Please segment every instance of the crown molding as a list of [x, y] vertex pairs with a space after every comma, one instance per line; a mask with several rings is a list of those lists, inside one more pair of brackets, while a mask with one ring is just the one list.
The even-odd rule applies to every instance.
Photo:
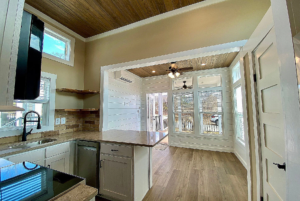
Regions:
[[44, 19], [60, 29], [65, 32], [85, 42], [86, 42], [86, 39], [73, 31], [60, 23], [48, 16], [31, 6], [26, 3], [25, 2], [24, 9], [25, 10], [31, 13]]
[[96, 40], [109, 36], [126, 31], [132, 29], [148, 24], [165, 19], [171, 17], [181, 14], [200, 8], [204, 7], [221, 2], [226, 1], [224, 0], [206, 0], [201, 2], [200, 2], [187, 6], [171, 11], [161, 14], [142, 20], [134, 23], [109, 31], [90, 37], [86, 38], [86, 42], [90, 42]]

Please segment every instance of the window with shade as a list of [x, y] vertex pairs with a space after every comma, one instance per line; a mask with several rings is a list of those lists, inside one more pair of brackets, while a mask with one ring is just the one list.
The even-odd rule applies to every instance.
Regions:
[[[51, 81], [49, 78], [41, 76], [40, 89], [40, 93], [39, 97], [34, 100], [14, 100], [13, 104], [21, 108], [24, 108], [24, 111], [4, 112], [0, 112], [0, 131], [7, 130], [16, 130], [21, 129], [23, 128], [23, 124], [24, 116], [27, 112], [31, 111], [35, 111], [40, 114], [41, 118], [41, 125], [44, 126], [48, 126], [49, 124], [49, 113], [48, 115], [49, 109]], [[37, 116], [36, 115], [32, 113], [27, 116], [28, 121], [29, 120], [36, 120]], [[36, 127], [37, 122], [28, 122], [26, 127]]]
[[194, 130], [194, 96], [192, 92], [188, 92], [186, 93], [179, 93], [173, 94], [174, 110], [174, 116], [175, 132], [180, 133], [192, 133]]

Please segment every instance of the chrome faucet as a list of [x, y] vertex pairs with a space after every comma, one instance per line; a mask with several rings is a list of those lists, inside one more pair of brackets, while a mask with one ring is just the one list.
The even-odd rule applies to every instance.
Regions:
[[[35, 122], [39, 123], [37, 125], [37, 129], [41, 129], [40, 119], [40, 115], [36, 112], [34, 111], [30, 111], [26, 113], [24, 117], [24, 126], [23, 130], [22, 141], [27, 141], [27, 135], [31, 134], [31, 133], [33, 129], [32, 129], [28, 132], [26, 134], [26, 123], [29, 122]], [[29, 113], [34, 113], [38, 116], [38, 120], [36, 121], [28, 120], [26, 119], [28, 114], [31, 114]]]

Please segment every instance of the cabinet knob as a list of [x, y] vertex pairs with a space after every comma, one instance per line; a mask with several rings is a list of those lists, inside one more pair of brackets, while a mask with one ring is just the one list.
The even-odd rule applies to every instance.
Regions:
[[111, 151], [117, 151], [119, 150], [111, 149]]

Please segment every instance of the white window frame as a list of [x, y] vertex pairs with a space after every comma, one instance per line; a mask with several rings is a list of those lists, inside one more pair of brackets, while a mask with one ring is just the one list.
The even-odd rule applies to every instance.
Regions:
[[[243, 133], [244, 137], [244, 139], [240, 138], [240, 137], [237, 132], [239, 131], [237, 131], [236, 118], [235, 120], [236, 116], [235, 117], [236, 113], [236, 109], [235, 106], [236, 102], [237, 98], [236, 100], [235, 90], [240, 87], [241, 87], [241, 92], [243, 89], [241, 83], [241, 79], [236, 82], [237, 83], [239, 84], [235, 84], [235, 86], [233, 88], [233, 110], [234, 120], [234, 124], [235, 136], [238, 141], [245, 146], [245, 126], [244, 127]], [[242, 102], [243, 114], [242, 116], [244, 116], [244, 109], [243, 104]], [[243, 122], [243, 126], [244, 124], [246, 122]]]
[[[234, 131], [235, 137], [238, 142], [244, 146], [245, 146], [245, 140], [244, 140], [243, 140], [237, 135], [235, 115], [235, 95], [234, 93], [236, 88], [241, 87], [243, 93], [242, 81], [241, 64], [239, 61], [234, 65], [235, 66], [231, 69], [236, 68], [239, 66], [240, 72], [241, 77], [233, 83], [233, 78], [232, 81], [232, 92], [233, 108], [232, 106], [233, 112], [233, 117], [234, 127]], [[244, 139], [245, 139], [245, 125], [244, 126]], [[243, 117], [244, 115], [244, 105], [242, 102], [243, 106]], [[232, 71], [231, 73], [231, 79], [232, 77]], [[244, 98], [243, 96], [242, 98]], [[245, 123], [245, 121], [243, 122]]]
[[[188, 135], [192, 135], [195, 134], [195, 114], [194, 110], [193, 112], [184, 112], [187, 113], [191, 113], [193, 117], [193, 131], [190, 132], [178, 131], [175, 130], [175, 114], [176, 112], [174, 110], [174, 106], [175, 102], [174, 99], [174, 95], [178, 94], [191, 93], [193, 94], [194, 107], [195, 109], [195, 94], [193, 89], [188, 89], [184, 90], [184, 89], [182, 90], [174, 90], [172, 94], [172, 112], [173, 128], [173, 133], [178, 134]], [[181, 112], [180, 112], [181, 114], [183, 113]]]
[[[208, 136], [219, 137], [223, 136], [224, 130], [223, 126], [224, 124], [224, 120], [223, 122], [224, 117], [223, 106], [223, 101], [224, 103], [223, 96], [222, 83], [221, 81], [221, 86], [215, 87], [202, 88], [198, 89], [197, 93], [199, 104], [198, 102], [198, 107], [199, 123], [199, 134], [203, 136]], [[222, 96], [221, 102], [222, 100], [221, 104], [222, 112], [200, 112], [200, 108], [201, 104], [200, 103], [199, 94], [202, 92], [218, 92], [220, 91], [221, 93], [221, 98]], [[207, 134], [203, 132], [203, 122], [201, 122], [202, 118], [201, 119], [201, 114], [217, 114], [222, 116], [221, 121], [221, 126], [219, 130], [219, 134]], [[222, 79], [222, 75], [219, 75], [221, 78]], [[205, 77], [210, 77], [208, 76], [207, 76]], [[221, 129], [221, 134], [220, 132]]]
[[45, 22], [45, 26], [44, 33], [46, 33], [65, 42], [66, 44], [66, 59], [62, 59], [44, 52], [42, 53], [43, 57], [59, 62], [70, 66], [74, 66], [74, 56], [75, 42], [75, 38], [65, 33], [46, 23]]
[[[33, 129], [32, 133], [38, 133], [48, 131], [53, 131], [54, 129], [54, 125], [55, 105], [55, 101], [56, 87], [56, 83], [57, 75], [44, 72], [41, 72], [41, 76], [46, 78], [49, 79], [50, 79], [50, 92], [49, 96], [50, 96], [48, 107], [44, 110], [46, 110], [46, 115], [44, 115], [48, 117], [48, 125], [46, 126], [44, 125], [43, 124], [41, 129], [36, 129], [36, 126], [28, 126], [25, 128], [29, 129]], [[22, 135], [23, 126], [21, 127], [8, 128], [0, 131], [0, 137], [6, 137], [11, 136]]]

